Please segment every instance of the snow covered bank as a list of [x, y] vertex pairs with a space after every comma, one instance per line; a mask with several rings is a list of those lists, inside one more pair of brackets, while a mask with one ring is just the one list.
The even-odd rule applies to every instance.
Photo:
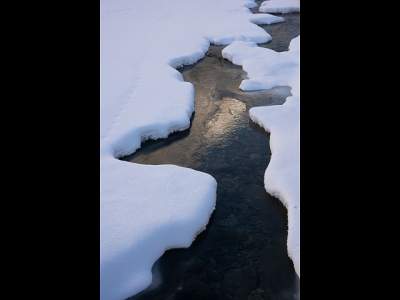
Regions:
[[268, 25], [276, 23], [283, 22], [284, 20], [284, 18], [279, 16], [271, 15], [273, 14], [269, 14], [265, 13], [267, 14], [253, 14], [250, 20], [254, 23], [260, 25]]
[[300, 12], [300, 0], [268, 0], [263, 2], [260, 6], [259, 10], [260, 12], [271, 13], [287, 13]]
[[194, 106], [194, 90], [191, 84], [183, 81], [181, 74], [173, 68], [181, 65], [194, 63], [205, 55], [210, 43], [228, 44], [234, 41], [250, 41], [260, 43], [268, 42], [272, 37], [253, 22], [266, 22], [261, 15], [256, 21], [248, 8], [254, 6], [254, 1], [232, 0], [172, 0], [168, 1], [152, 0], [143, 1], [127, 0], [101, 0], [101, 97], [100, 102], [101, 116], [101, 193], [100, 232], [101, 300], [123, 299], [141, 291], [151, 283], [151, 266], [168, 248], [188, 247], [196, 236], [206, 225], [215, 205], [216, 193], [216, 181], [209, 175], [192, 170], [170, 165], [155, 166], [132, 164], [117, 159], [122, 156], [132, 153], [139, 148], [143, 140], [167, 137], [171, 132], [188, 129]]
[[276, 52], [266, 48], [258, 47], [255, 43], [243, 42], [235, 42], [225, 48], [221, 54], [235, 64], [241, 65], [246, 72], [249, 79], [244, 79], [239, 87], [243, 90], [267, 89], [277, 86], [290, 86], [292, 95], [283, 105], [251, 108], [249, 113], [252, 120], [271, 133], [270, 141], [271, 159], [265, 174], [265, 186], [267, 191], [281, 200], [288, 209], [288, 252], [294, 263], [296, 272], [300, 277], [300, 157], [300, 135], [300, 80], [299, 76], [300, 64], [300, 37], [293, 39], [287, 52]]
[[194, 238], [206, 225], [215, 205], [215, 199], [216, 181], [210, 176], [203, 173], [171, 165], [151, 166], [134, 164], [109, 158], [102, 160], [101, 170], [102, 174], [101, 231], [101, 299], [124, 299], [145, 288], [151, 283], [151, 269], [153, 264], [162, 254], [167, 249], [173, 247], [189, 247]]

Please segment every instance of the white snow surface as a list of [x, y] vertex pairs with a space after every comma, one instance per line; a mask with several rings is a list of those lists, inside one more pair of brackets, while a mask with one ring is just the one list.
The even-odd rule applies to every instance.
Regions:
[[289, 13], [300, 12], [300, 0], [269, 0], [262, 2], [262, 3], [259, 8], [260, 13], [261, 12], [268, 13]]
[[101, 299], [106, 300], [124, 299], [145, 289], [152, 281], [151, 269], [153, 264], [168, 248], [188, 247], [200, 231], [204, 229], [215, 206], [216, 194], [216, 181], [209, 174], [171, 165], [140, 165], [118, 160], [118, 158], [136, 151], [146, 139], [166, 138], [171, 132], [188, 129], [194, 107], [194, 90], [191, 84], [183, 81], [182, 75], [174, 68], [181, 65], [194, 63], [205, 55], [210, 43], [228, 44], [234, 41], [268, 42], [271, 38], [264, 30], [253, 23], [254, 17], [248, 8], [254, 6], [254, 1], [234, 0], [145, 0], [101, 0], [101, 44], [100, 75], [101, 91], [100, 107], [101, 111], [100, 154], [101, 173], [100, 254]]
[[268, 24], [266, 25], [282, 22], [284, 21], [284, 18], [279, 16], [271, 15], [273, 14], [263, 13], [255, 13], [257, 14], [253, 14], [251, 18], [251, 21], [256, 24], [261, 25]]
[[288, 210], [288, 253], [292, 260], [297, 274], [300, 276], [300, 80], [299, 76], [300, 66], [300, 36], [292, 40], [288, 51], [279, 53], [266, 48], [258, 47], [255, 43], [247, 42], [235, 42], [223, 49], [222, 55], [234, 63], [242, 66], [247, 73], [248, 78], [242, 81], [240, 88], [247, 91], [262, 89], [267, 89], [277, 86], [291, 86], [291, 95], [283, 105], [258, 107], [251, 108], [249, 112], [252, 120], [270, 133], [271, 160], [265, 172], [265, 186], [267, 191], [281, 200]]

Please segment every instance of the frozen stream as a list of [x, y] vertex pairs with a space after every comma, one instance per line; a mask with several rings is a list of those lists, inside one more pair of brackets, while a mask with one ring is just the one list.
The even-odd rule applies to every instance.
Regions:
[[[198, 170], [212, 175], [218, 181], [217, 201], [216, 208], [206, 230], [198, 236], [190, 248], [169, 250], [157, 261], [153, 268], [153, 283], [148, 289], [130, 299], [170, 300], [175, 299], [189, 300], [202, 299], [299, 299], [299, 280], [287, 255], [287, 213], [280, 201], [266, 193], [263, 180], [265, 170], [270, 160], [269, 143], [269, 135], [249, 119], [248, 110], [254, 106], [283, 104], [291, 89], [284, 87], [279, 87], [264, 91], [254, 92], [241, 92], [238, 87], [245, 74], [240, 67], [234, 65], [221, 57], [221, 46], [211, 46], [205, 58], [192, 66], [181, 69], [184, 79], [194, 84], [196, 93], [195, 111], [190, 129], [183, 132], [173, 134], [166, 139], [146, 142], [139, 151], [123, 159], [142, 164], [173, 164]], [[287, 14], [283, 23], [263, 26], [273, 38], [272, 42], [262, 45], [277, 51], [287, 51], [290, 40], [299, 34], [299, 14]]]

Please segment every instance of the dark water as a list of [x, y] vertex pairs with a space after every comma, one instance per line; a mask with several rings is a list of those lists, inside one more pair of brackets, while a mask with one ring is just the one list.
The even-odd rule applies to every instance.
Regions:
[[[153, 283], [148, 289], [129, 299], [134, 300], [150, 299], [155, 300], [238, 299], [254, 300], [269, 299], [299, 299], [299, 280], [287, 255], [286, 243], [287, 239], [287, 211], [280, 202], [265, 192], [263, 180], [265, 170], [270, 160], [269, 137], [266, 132], [251, 122], [248, 113], [249, 108], [254, 106], [282, 104], [290, 93], [289, 87], [278, 87], [270, 90], [255, 92], [242, 92], [237, 88], [245, 75], [241, 68], [232, 64], [221, 57], [221, 47], [211, 46], [205, 58], [192, 66], [181, 69], [185, 80], [194, 84], [196, 92], [195, 112], [190, 129], [173, 135], [166, 139], [146, 142], [136, 153], [123, 159], [142, 164], [174, 164], [199, 170], [214, 176], [218, 183], [216, 208], [205, 231], [199, 235], [190, 248], [169, 250], [157, 261], [153, 268]], [[284, 15], [286, 22], [278, 24], [263, 26], [273, 37], [273, 42], [263, 46], [279, 51], [287, 50], [290, 40], [299, 34], [299, 14]]]
[[300, 14], [285, 14], [281, 17], [284, 17], [285, 21], [281, 23], [268, 25], [261, 25], [261, 27], [265, 29], [272, 37], [272, 41], [262, 44], [258, 44], [263, 47], [272, 49], [278, 52], [287, 51], [291, 40], [299, 35], [300, 31]]

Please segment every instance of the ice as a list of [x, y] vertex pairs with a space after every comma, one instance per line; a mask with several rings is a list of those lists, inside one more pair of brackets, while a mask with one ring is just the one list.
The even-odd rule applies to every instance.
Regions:
[[269, 13], [289, 13], [300, 12], [300, 0], [268, 0], [261, 3], [259, 10], [260, 12]]
[[252, 21], [254, 17], [248, 8], [255, 1], [231, 0], [171, 0], [167, 1], [151, 0], [144, 1], [126, 0], [101, 0], [101, 47], [100, 152], [101, 175], [100, 252], [101, 299], [106, 300], [124, 299], [145, 289], [151, 282], [151, 266], [169, 248], [188, 247], [200, 231], [204, 229], [215, 206], [216, 194], [216, 182], [210, 175], [185, 168], [169, 165], [154, 166], [134, 164], [122, 161], [117, 158], [135, 152], [146, 139], [166, 138], [172, 132], [188, 129], [194, 108], [194, 90], [191, 84], [183, 81], [182, 76], [175, 68], [181, 65], [192, 64], [204, 56], [210, 44], [228, 44], [235, 41], [241, 41], [262, 43], [271, 40], [270, 35]]
[[270, 133], [271, 160], [265, 172], [265, 186], [267, 191], [281, 200], [288, 210], [288, 253], [293, 261], [296, 272], [300, 277], [300, 153], [300, 80], [299, 76], [300, 64], [300, 36], [291, 41], [288, 52], [276, 52], [270, 49], [259, 47], [254, 43], [244, 42], [235, 42], [224, 48], [222, 52], [223, 57], [242, 67], [247, 73], [248, 78], [242, 81], [240, 88], [247, 91], [271, 88], [275, 86], [291, 86], [291, 95], [283, 105], [251, 108], [249, 112], [252, 120]]

